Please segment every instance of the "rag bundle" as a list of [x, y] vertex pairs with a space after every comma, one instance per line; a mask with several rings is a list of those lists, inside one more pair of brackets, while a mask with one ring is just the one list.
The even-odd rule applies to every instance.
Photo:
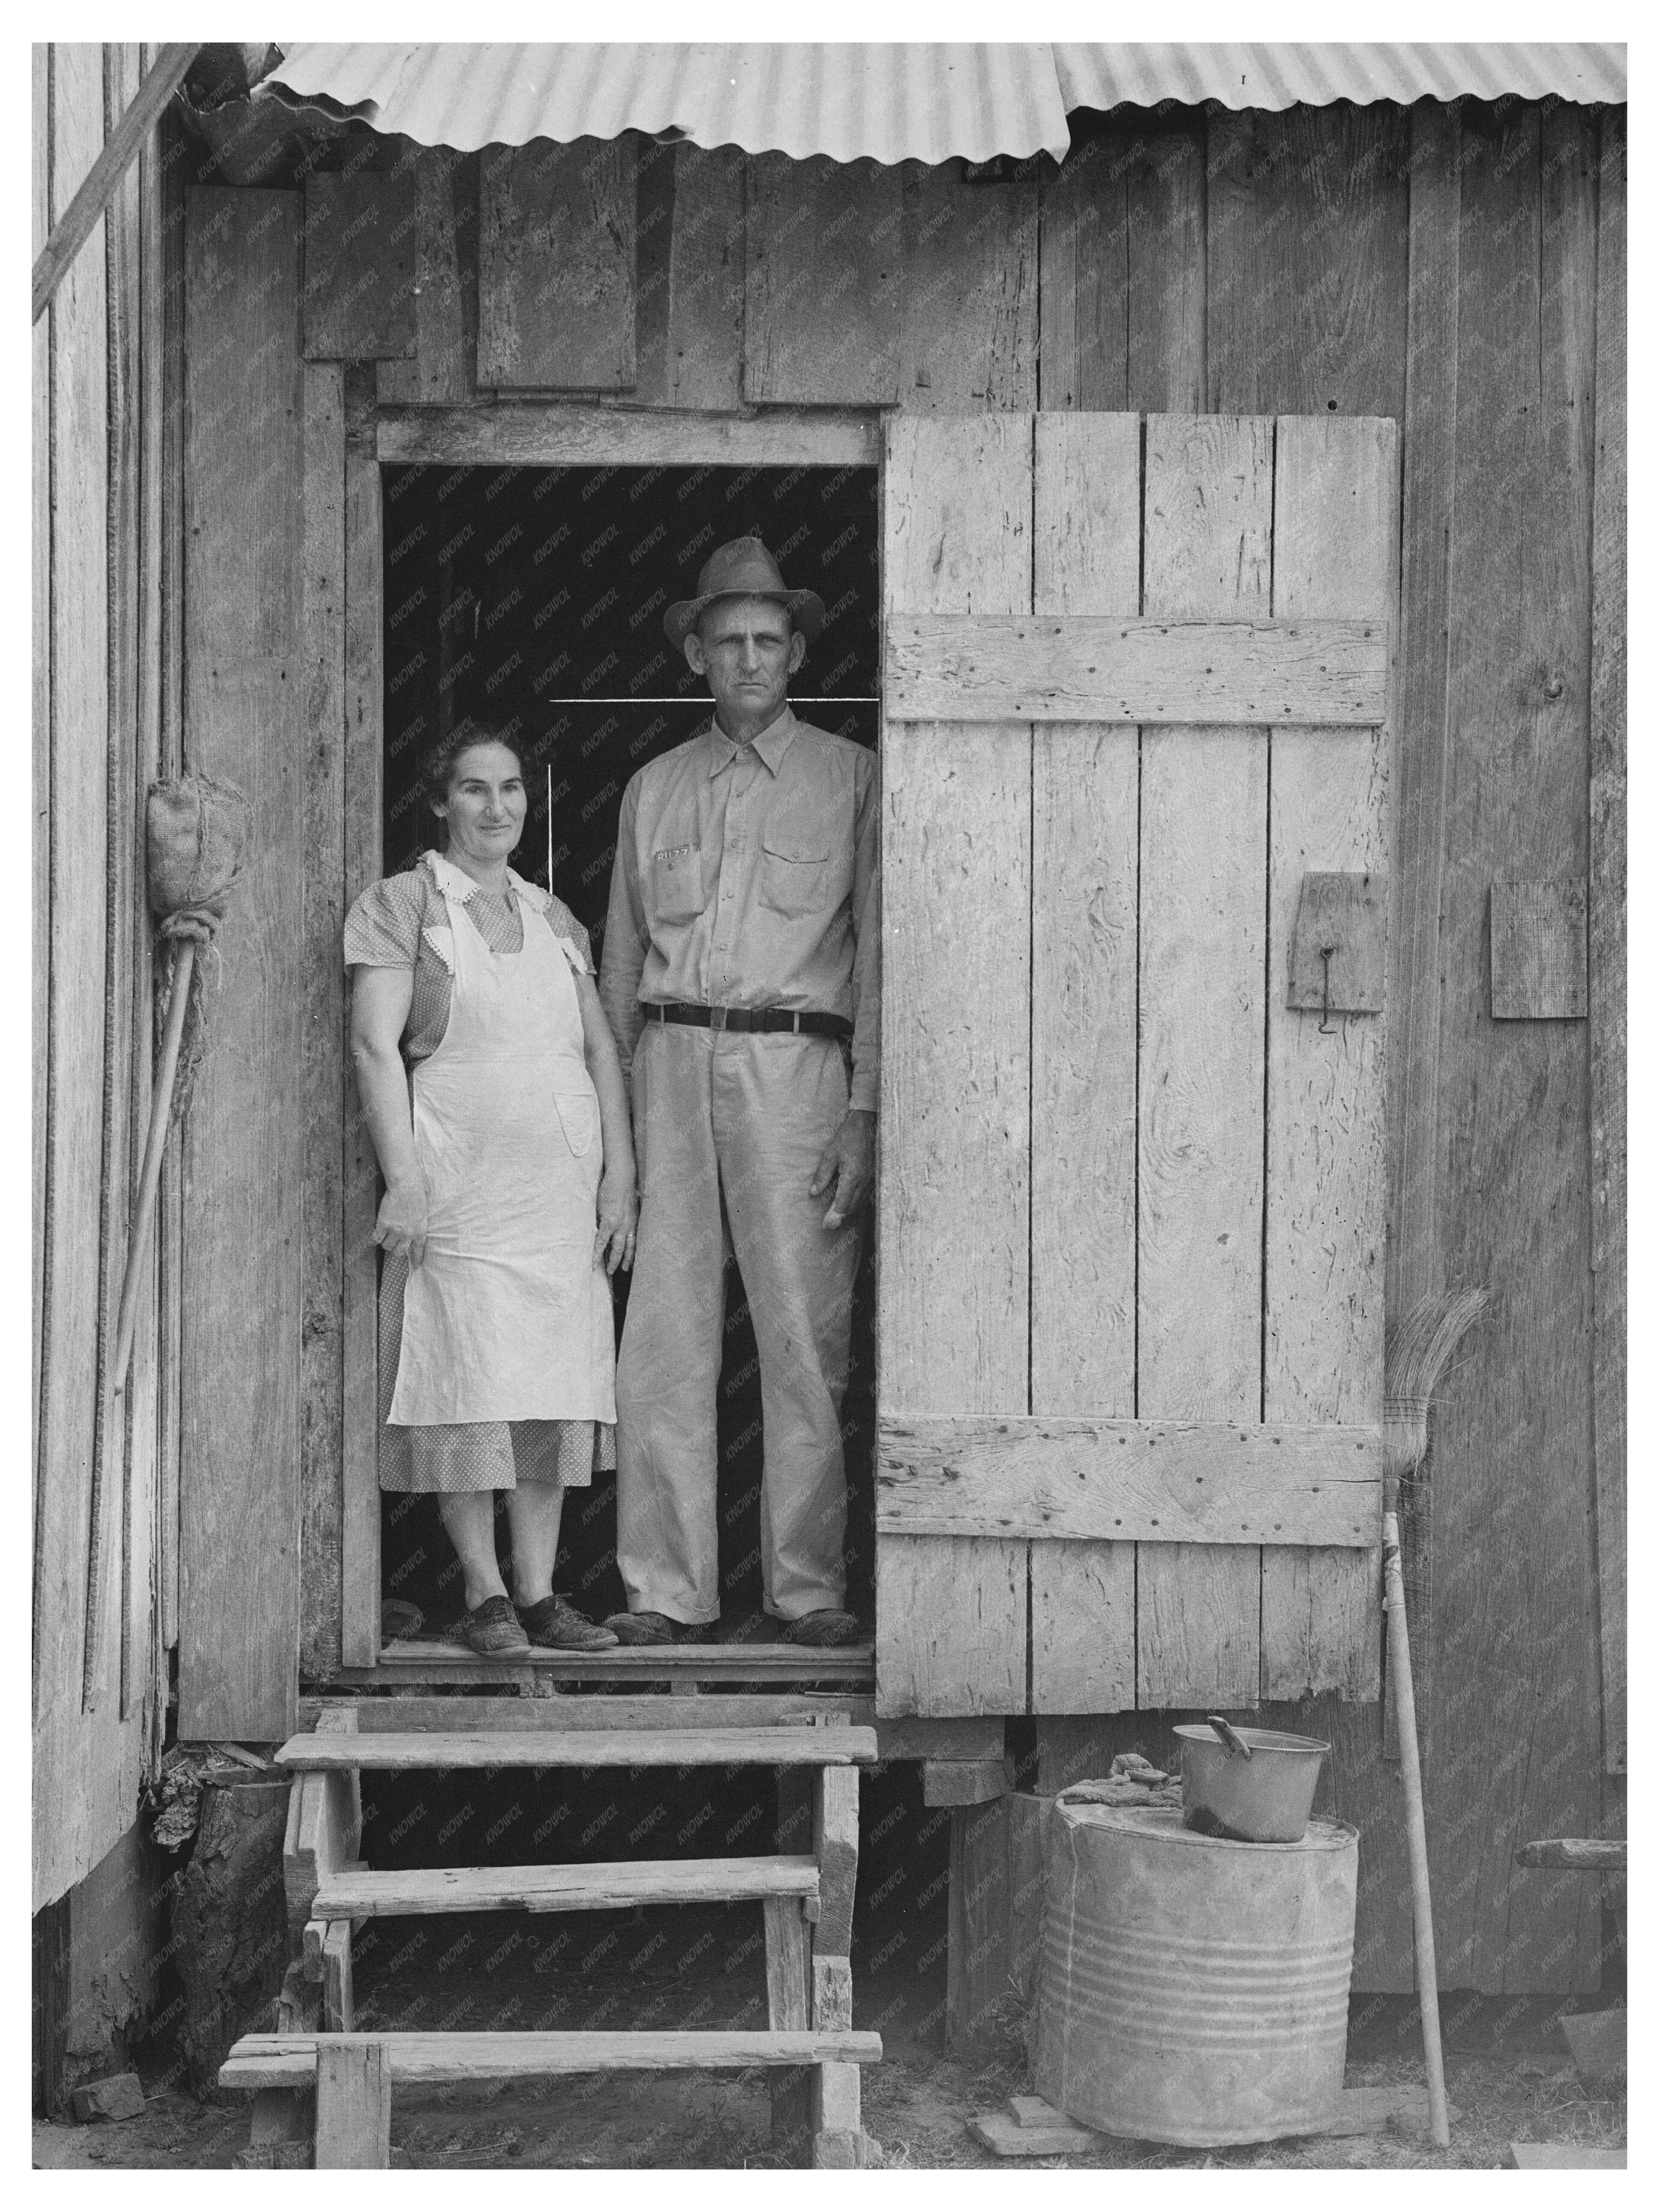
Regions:
[[[184, 942], [212, 945], [246, 861], [252, 830], [251, 808], [240, 794], [200, 775], [160, 781], [150, 787], [147, 811], [147, 876], [149, 903], [167, 956], [160, 981], [157, 1032], [163, 1029], [176, 978], [179, 949]], [[181, 1073], [171, 1101], [173, 1121], [184, 1113], [206, 1044], [201, 963], [191, 963], [186, 1034], [180, 1053]]]

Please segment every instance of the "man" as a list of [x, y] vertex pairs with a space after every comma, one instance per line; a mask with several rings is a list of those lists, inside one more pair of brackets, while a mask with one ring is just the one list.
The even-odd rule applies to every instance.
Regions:
[[878, 795], [875, 759], [864, 749], [795, 720], [787, 688], [824, 619], [817, 594], [788, 588], [765, 547], [750, 537], [719, 548], [702, 569], [696, 598], [670, 606], [664, 628], [714, 697], [713, 723], [633, 777], [623, 799], [601, 968], [601, 997], [631, 1085], [642, 1198], [636, 1257], [617, 1374], [618, 1560], [629, 1607], [609, 1624], [629, 1644], [702, 1640], [719, 1617], [716, 1396], [724, 1332], [724, 1260], [734, 1250], [748, 1294], [759, 1350], [764, 1437], [761, 1532], [764, 1604], [790, 1641], [824, 1646], [853, 1640], [859, 1624], [844, 1608], [845, 1475], [840, 1426], [861, 1211], [872, 1185], [878, 1063]]

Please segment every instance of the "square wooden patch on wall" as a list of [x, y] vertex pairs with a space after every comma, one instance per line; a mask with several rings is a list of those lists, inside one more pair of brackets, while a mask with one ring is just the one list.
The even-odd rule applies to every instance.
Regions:
[[1588, 1014], [1587, 887], [1584, 878], [1548, 881], [1493, 882], [1491, 892], [1490, 929], [1492, 1018], [1499, 1020], [1579, 1018]]

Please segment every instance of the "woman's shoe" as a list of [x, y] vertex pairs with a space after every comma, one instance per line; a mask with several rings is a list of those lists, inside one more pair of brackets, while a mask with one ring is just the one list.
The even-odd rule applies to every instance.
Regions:
[[466, 1613], [461, 1625], [466, 1643], [479, 1656], [499, 1657], [528, 1653], [532, 1644], [507, 1597], [495, 1595]]
[[562, 1596], [556, 1593], [532, 1603], [520, 1605], [516, 1608], [519, 1620], [535, 1646], [591, 1652], [616, 1646], [619, 1640], [613, 1630], [591, 1622]]

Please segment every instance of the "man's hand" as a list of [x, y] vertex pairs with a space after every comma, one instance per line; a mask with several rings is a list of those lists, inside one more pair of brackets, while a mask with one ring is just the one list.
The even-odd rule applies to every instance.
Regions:
[[392, 1256], [406, 1256], [411, 1270], [418, 1268], [423, 1258], [428, 1228], [428, 1194], [423, 1178], [389, 1187], [380, 1206], [374, 1239]]
[[865, 1203], [870, 1194], [873, 1177], [875, 1114], [871, 1110], [849, 1109], [822, 1154], [809, 1188], [809, 1195], [816, 1199], [833, 1191], [834, 1194], [823, 1222], [825, 1230], [836, 1230]]
[[635, 1259], [638, 1210], [636, 1182], [633, 1172], [625, 1174], [606, 1168], [601, 1177], [598, 1195], [598, 1231], [594, 1256], [596, 1264], [603, 1261], [608, 1274], [614, 1275], [619, 1267], [630, 1271]]

